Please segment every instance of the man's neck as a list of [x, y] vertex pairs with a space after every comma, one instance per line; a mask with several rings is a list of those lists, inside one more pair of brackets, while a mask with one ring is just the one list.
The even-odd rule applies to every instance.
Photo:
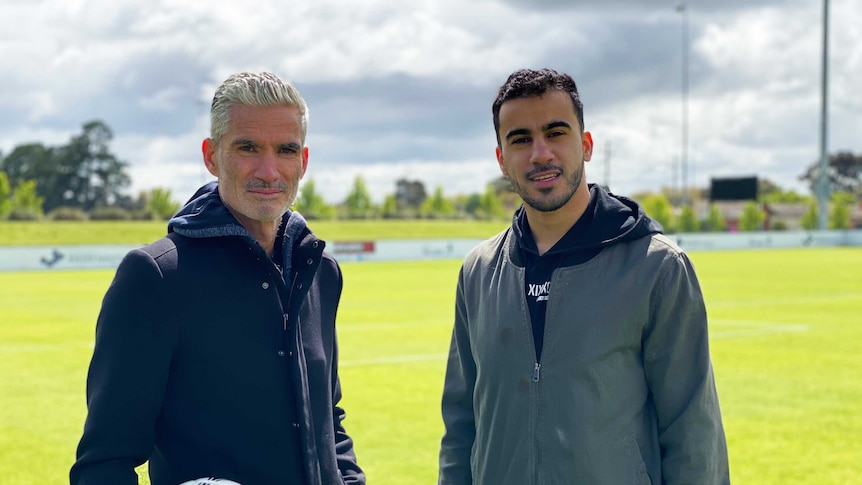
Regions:
[[235, 212], [232, 209], [228, 208], [235, 218], [252, 236], [270, 257], [273, 255], [275, 243], [281, 223], [281, 219], [270, 221], [262, 221], [251, 219]]
[[258, 243], [264, 250], [268, 256], [272, 257], [274, 251], [275, 243], [278, 234], [279, 224], [277, 221], [274, 225], [269, 225], [262, 223], [258, 224], [257, 227], [245, 227], [247, 229]]
[[578, 190], [566, 205], [554, 211], [546, 212], [539, 211], [530, 206], [525, 204], [525, 212], [539, 255], [543, 255], [555, 245], [576, 223], [584, 213], [590, 202], [590, 194], [588, 190]]

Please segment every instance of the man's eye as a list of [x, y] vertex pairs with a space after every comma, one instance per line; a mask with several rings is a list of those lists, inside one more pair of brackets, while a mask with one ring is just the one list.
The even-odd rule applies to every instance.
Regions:
[[245, 152], [251, 152], [255, 149], [253, 145], [239, 145], [238, 150]]
[[531, 140], [527, 137], [517, 137], [519, 138], [515, 138], [512, 140], [512, 144], [522, 144], [527, 143]]
[[552, 131], [554, 132], [550, 132], [547, 136], [550, 138], [554, 137], [561, 136], [565, 135], [565, 132], [561, 131]]
[[289, 154], [293, 154], [297, 153], [297, 149], [294, 147], [289, 146], [287, 147], [282, 147], [280, 151], [281, 151], [281, 153]]

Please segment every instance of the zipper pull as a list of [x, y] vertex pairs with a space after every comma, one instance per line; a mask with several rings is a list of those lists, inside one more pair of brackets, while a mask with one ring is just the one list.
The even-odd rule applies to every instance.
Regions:
[[288, 329], [288, 323], [289, 317], [288, 313], [284, 313], [283, 316], [283, 328], [286, 332]]
[[539, 363], [535, 363], [533, 375], [532, 380], [534, 382], [539, 382], [540, 378], [540, 374], [541, 364]]

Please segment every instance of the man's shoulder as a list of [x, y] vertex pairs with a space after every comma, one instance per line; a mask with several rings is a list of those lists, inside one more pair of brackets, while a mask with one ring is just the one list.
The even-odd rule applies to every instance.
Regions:
[[648, 236], [649, 242], [649, 248], [650, 252], [654, 252], [663, 253], [667, 255], [676, 257], [684, 254], [684, 252], [672, 238], [660, 233], [656, 233]]
[[136, 255], [152, 259], [155, 264], [160, 267], [168, 267], [175, 266], [181, 252], [190, 250], [200, 254], [202, 248], [196, 247], [201, 245], [202, 240], [187, 237], [171, 232], [159, 239], [130, 252], [127, 258], [133, 257]]
[[479, 267], [495, 265], [501, 258], [505, 258], [509, 251], [509, 247], [512, 243], [511, 233], [512, 229], [508, 227], [492, 237], [481, 242], [468, 252], [462, 264], [462, 268], [466, 270]]
[[175, 252], [180, 248], [189, 244], [191, 239], [172, 232], [155, 241], [152, 242], [140, 248], [140, 250], [152, 257], [154, 259], [158, 259], [165, 256], [167, 254]]

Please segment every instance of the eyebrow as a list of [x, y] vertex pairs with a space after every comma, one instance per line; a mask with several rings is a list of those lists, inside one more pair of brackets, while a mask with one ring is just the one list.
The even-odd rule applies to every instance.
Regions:
[[257, 143], [252, 140], [243, 138], [239, 138], [237, 139], [236, 139], [231, 142], [231, 146], [238, 146], [249, 145], [257, 147], [258, 145]]
[[516, 129], [511, 130], [506, 134], [505, 139], [508, 140], [514, 136], [527, 135], [531, 132], [528, 129], [524, 128], [518, 128]]
[[[248, 146], [259, 147], [259, 143], [256, 142], [250, 139], [240, 138], [234, 140], [231, 144], [231, 146]], [[294, 142], [286, 142], [278, 145], [279, 149], [287, 149], [297, 151], [301, 150], [301, 144]]]
[[555, 128], [559, 128], [561, 127], [571, 129], [571, 125], [567, 122], [563, 121], [553, 121], [543, 126], [542, 129], [544, 131], [548, 131]]
[[[561, 127], [571, 129], [571, 125], [567, 122], [563, 121], [553, 121], [546, 124], [541, 127], [542, 132], [546, 132], [555, 128], [559, 128]], [[507, 140], [515, 136], [526, 135], [530, 135], [530, 130], [523, 128], [517, 128], [511, 130], [506, 134], [505, 139]]]
[[281, 149], [286, 149], [294, 151], [298, 151], [301, 149], [301, 145], [297, 143], [293, 142], [287, 142], [289, 143], [284, 143], [279, 145], [280, 150]]

